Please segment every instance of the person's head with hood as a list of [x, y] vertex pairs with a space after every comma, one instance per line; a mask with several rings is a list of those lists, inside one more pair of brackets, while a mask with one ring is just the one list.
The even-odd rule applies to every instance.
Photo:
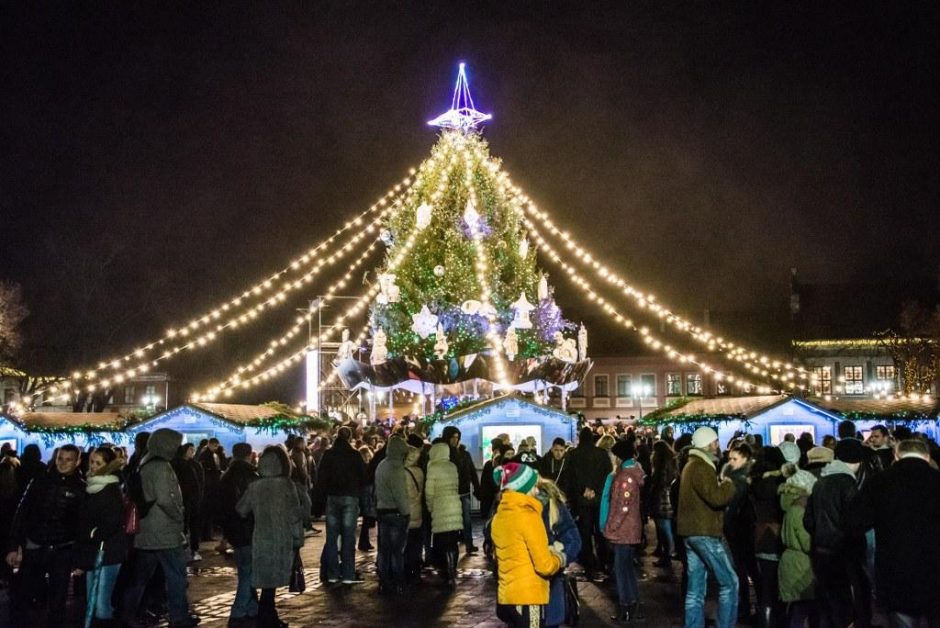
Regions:
[[635, 442], [632, 438], [628, 440], [618, 440], [611, 448], [610, 453], [615, 459], [618, 465], [636, 457], [636, 451]]
[[258, 463], [258, 472], [260, 476], [266, 478], [289, 477], [291, 469], [291, 463], [288, 454], [284, 447], [277, 445], [269, 445], [263, 450]]
[[450, 425], [445, 427], [442, 433], [442, 438], [450, 447], [455, 448], [458, 446], [461, 438], [461, 431], [455, 426]]
[[172, 461], [178, 449], [182, 443], [183, 436], [180, 432], [167, 428], [160, 428], [151, 434], [147, 443], [147, 452], [145, 457], [149, 460], [152, 459], [160, 459], [168, 461]]
[[450, 447], [446, 441], [442, 441], [434, 444], [432, 446], [429, 453], [429, 462], [450, 461]]
[[32, 443], [25, 446], [21, 457], [22, 463], [42, 463], [41, 455], [41, 451], [38, 445]]
[[388, 441], [386, 448], [386, 459], [390, 464], [403, 465], [408, 452], [408, 446], [404, 439], [398, 436], [393, 436]]
[[579, 433], [578, 447], [593, 447], [595, 444], [594, 431], [589, 427], [583, 427]]
[[408, 445], [405, 460], [405, 466], [410, 467], [417, 467], [422, 452], [422, 448]]

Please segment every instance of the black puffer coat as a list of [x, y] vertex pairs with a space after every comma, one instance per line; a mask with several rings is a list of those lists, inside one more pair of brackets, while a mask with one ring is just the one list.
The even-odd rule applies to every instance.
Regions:
[[18, 547], [25, 547], [27, 539], [39, 545], [48, 546], [61, 545], [73, 542], [76, 537], [76, 528], [80, 509], [85, 496], [85, 483], [77, 472], [64, 477], [54, 468], [45, 474], [38, 476], [29, 484], [17, 510], [11, 530], [11, 549]]
[[225, 539], [235, 548], [243, 547], [251, 545], [253, 529], [253, 521], [251, 517], [243, 517], [236, 512], [236, 505], [246, 491], [249, 484], [260, 477], [256, 469], [248, 461], [234, 459], [220, 479], [218, 512], [221, 518], [221, 523]]

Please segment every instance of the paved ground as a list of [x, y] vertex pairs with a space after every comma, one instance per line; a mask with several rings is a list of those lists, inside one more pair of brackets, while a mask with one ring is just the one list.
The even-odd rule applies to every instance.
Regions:
[[[357, 552], [357, 564], [367, 583], [351, 586], [322, 584], [319, 579], [319, 557], [323, 542], [323, 535], [309, 537], [301, 555], [306, 566], [307, 592], [293, 595], [285, 589], [278, 590], [277, 603], [281, 617], [292, 626], [349, 626], [362, 627], [385, 626], [409, 627], [440, 626], [503, 626], [495, 617], [496, 582], [491, 566], [483, 555], [461, 556], [456, 592], [438, 586], [438, 578], [430, 571], [426, 573], [424, 584], [413, 589], [404, 598], [390, 598], [378, 595], [373, 552]], [[231, 558], [219, 556], [208, 544], [204, 544], [203, 560], [190, 579], [190, 598], [203, 620], [201, 625], [211, 627], [225, 626], [234, 592], [235, 572]], [[681, 601], [678, 596], [677, 586], [664, 570], [653, 567], [651, 558], [644, 558], [648, 577], [640, 582], [641, 595], [649, 618], [645, 626], [681, 626]], [[611, 624], [608, 617], [615, 609], [614, 585], [579, 582], [579, 591], [582, 598], [582, 626], [602, 626]]]

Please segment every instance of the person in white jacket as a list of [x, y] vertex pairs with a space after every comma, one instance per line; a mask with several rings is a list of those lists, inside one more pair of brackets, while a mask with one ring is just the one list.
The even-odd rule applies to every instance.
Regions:
[[425, 487], [425, 498], [431, 518], [434, 551], [442, 579], [452, 588], [456, 585], [456, 568], [459, 542], [463, 528], [463, 512], [458, 490], [458, 469], [450, 460], [450, 448], [446, 442], [437, 442], [430, 448]]

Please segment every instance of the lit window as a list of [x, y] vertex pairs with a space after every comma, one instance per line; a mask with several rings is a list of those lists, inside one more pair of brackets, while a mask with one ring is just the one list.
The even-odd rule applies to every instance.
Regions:
[[893, 382], [895, 381], [897, 375], [895, 366], [891, 365], [878, 365], [876, 368], [876, 379], [880, 381]]
[[657, 397], [656, 384], [656, 378], [655, 374], [641, 374], [640, 379], [641, 389], [646, 397]]
[[703, 393], [702, 388], [702, 377], [701, 373], [688, 373], [686, 376], [686, 389], [688, 395], [700, 395]]
[[608, 375], [594, 375], [594, 397], [609, 397], [608, 382]]
[[681, 378], [679, 373], [666, 373], [666, 396], [678, 396], [682, 394], [681, 385]]
[[617, 375], [617, 397], [631, 397], [631, 391], [632, 379], [630, 375]]
[[832, 393], [832, 371], [830, 366], [823, 366], [813, 368], [813, 384], [817, 395], [827, 395]]
[[844, 388], [845, 394], [864, 394], [864, 385], [861, 366], [846, 366], [843, 368]]
[[132, 384], [124, 387], [124, 404], [134, 404], [136, 399], [135, 396], [135, 388]]

